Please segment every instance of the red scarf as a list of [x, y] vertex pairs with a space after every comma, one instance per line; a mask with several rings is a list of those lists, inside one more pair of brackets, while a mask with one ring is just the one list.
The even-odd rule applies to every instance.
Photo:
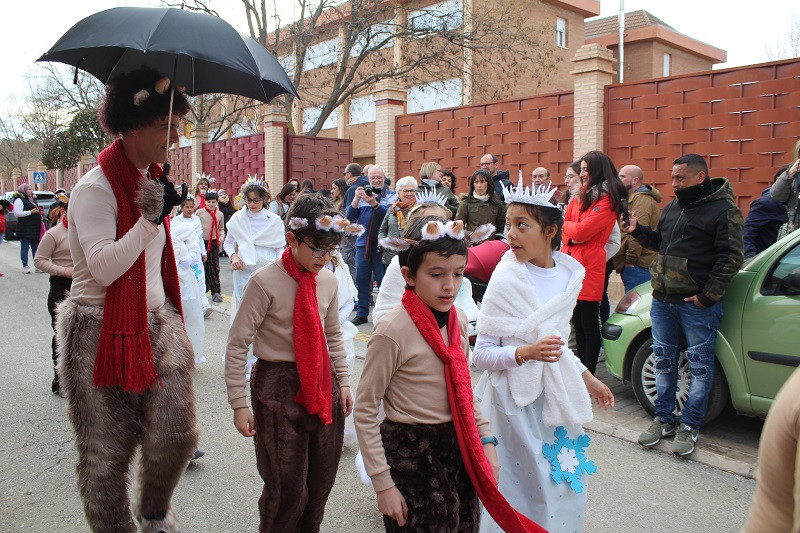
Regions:
[[447, 327], [449, 346], [445, 346], [440, 330], [430, 309], [412, 289], [406, 289], [402, 298], [403, 305], [423, 337], [436, 354], [445, 363], [445, 377], [454, 425], [464, 465], [481, 501], [496, 523], [506, 532], [546, 532], [543, 528], [514, 509], [500, 492], [495, 484], [491, 466], [485, 454], [478, 431], [474, 411], [474, 403], [471, 378], [466, 356], [461, 347], [461, 336], [457, 312], [451, 307]]
[[325, 425], [332, 423], [332, 386], [329, 354], [319, 311], [316, 289], [316, 280], [317, 274], [309, 271], [300, 271], [291, 253], [291, 247], [287, 247], [282, 256], [282, 262], [286, 271], [298, 284], [294, 308], [293, 323], [303, 328], [302, 334], [293, 334], [294, 348], [300, 387], [294, 401], [305, 407], [311, 415], [316, 414]]
[[[104, 303], [104, 311], [94, 370], [94, 382], [97, 387], [121, 386], [123, 390], [141, 393], [152, 387], [159, 379], [155, 369], [148, 323], [145, 252], [143, 250], [131, 267], [107, 288]], [[119, 139], [99, 154], [98, 161], [113, 190], [117, 203], [116, 240], [121, 239], [137, 222], [141, 214], [135, 199], [143, 180], [141, 173], [125, 156], [122, 146], [123, 142]], [[166, 243], [161, 256], [161, 272], [165, 294], [180, 315], [182, 315], [181, 301], [177, 269], [169, 231], [169, 219], [165, 218], [164, 223], [166, 235]], [[157, 164], [151, 164], [149, 168], [150, 177], [158, 179], [163, 171]]]
[[212, 243], [218, 244], [219, 238], [219, 231], [217, 219], [216, 215], [217, 211], [216, 207], [212, 212], [206, 206], [205, 208], [206, 212], [210, 215], [212, 220], [207, 247], [207, 252], [209, 252], [211, 247]]

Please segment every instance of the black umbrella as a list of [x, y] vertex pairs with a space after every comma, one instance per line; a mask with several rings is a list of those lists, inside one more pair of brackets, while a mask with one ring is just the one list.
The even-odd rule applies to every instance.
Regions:
[[[171, 8], [152, 8], [118, 7], [99, 12], [81, 20], [62, 36], [56, 44], [36, 61], [51, 61], [65, 63], [76, 67], [76, 83], [78, 68], [90, 73], [104, 83], [116, 75], [147, 66], [170, 78], [170, 116], [172, 112], [172, 97], [176, 87], [191, 96], [209, 93], [222, 93], [233, 94], [268, 102], [276, 96], [286, 93], [298, 96], [286, 73], [275, 58], [261, 44], [249, 37], [242, 35], [221, 18], [205, 14]], [[164, 182], [170, 170], [167, 153], [164, 166]], [[181, 200], [186, 198], [186, 186], [184, 182]], [[167, 140], [171, 136], [168, 125]]]
[[288, 93], [298, 96], [286, 73], [272, 54], [258, 42], [239, 33], [225, 21], [215, 16], [172, 8], [152, 8], [118, 7], [99, 12], [81, 20], [62, 36], [56, 44], [37, 60], [66, 63], [92, 74], [104, 83], [117, 74], [128, 72], [143, 66], [153, 68], [174, 81], [173, 86], [185, 88], [186, 94], [193, 96], [208, 93], [225, 93], [243, 96], [266, 102], [281, 94]]

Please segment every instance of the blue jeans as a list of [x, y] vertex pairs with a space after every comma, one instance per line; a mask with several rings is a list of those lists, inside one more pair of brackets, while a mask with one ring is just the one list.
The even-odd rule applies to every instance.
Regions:
[[693, 428], [699, 428], [706, 413], [708, 398], [714, 378], [715, 346], [718, 326], [722, 315], [722, 304], [718, 303], [708, 308], [699, 308], [692, 302], [673, 304], [666, 303], [653, 299], [650, 314], [652, 325], [653, 346], [657, 395], [655, 406], [655, 412], [662, 422], [673, 423], [676, 394], [678, 362], [681, 337], [686, 339], [691, 378], [688, 398], [681, 414], [681, 422], [689, 425]]
[[650, 280], [651, 278], [650, 272], [648, 268], [636, 266], [625, 266], [621, 274], [621, 278], [623, 282], [625, 292], [627, 293], [635, 287]]
[[356, 316], [363, 317], [368, 317], [371, 297], [372, 293], [372, 285], [371, 283], [373, 276], [379, 287], [381, 283], [384, 273], [384, 266], [382, 262], [382, 255], [375, 242], [371, 244], [371, 253], [369, 258], [365, 257], [366, 246], [356, 246], [356, 286], [358, 294], [358, 300], [356, 308]]
[[34, 257], [38, 248], [39, 243], [39, 239], [34, 240], [30, 239], [20, 238], [20, 255], [23, 268], [28, 266], [28, 252], [30, 248]]

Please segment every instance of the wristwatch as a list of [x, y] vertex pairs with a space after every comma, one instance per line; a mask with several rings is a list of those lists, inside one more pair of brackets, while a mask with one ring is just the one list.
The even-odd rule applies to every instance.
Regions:
[[491, 435], [492, 436], [483, 437], [481, 440], [482, 445], [488, 444], [492, 444], [496, 447], [499, 443], [497, 438], [495, 436]]

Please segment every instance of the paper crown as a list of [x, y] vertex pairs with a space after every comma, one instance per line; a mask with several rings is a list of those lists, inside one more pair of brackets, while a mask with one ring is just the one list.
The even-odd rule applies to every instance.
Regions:
[[[349, 236], [360, 236], [364, 233], [365, 229], [362, 225], [358, 224], [352, 223], [347, 219], [339, 215], [332, 216], [326, 215], [322, 215], [314, 220], [315, 227], [319, 230], [326, 231], [333, 231], [337, 233], [343, 233]], [[307, 218], [293, 217], [289, 221], [289, 226], [292, 230], [296, 230], [308, 227], [310, 222]]]
[[518, 184], [516, 188], [509, 186], [503, 188], [503, 193], [506, 204], [515, 203], [522, 203], [558, 209], [558, 206], [552, 204], [550, 200], [557, 190], [555, 187], [551, 188], [544, 185], [536, 187], [523, 187], [523, 181], [522, 172], [520, 169]]
[[419, 204], [432, 203], [436, 203], [442, 206], [445, 206], [447, 201], [446, 197], [438, 193], [436, 193], [434, 189], [426, 189], [422, 192], [416, 193], [416, 203]]
[[419, 245], [423, 241], [434, 241], [446, 237], [458, 240], [466, 239], [471, 244], [475, 244], [484, 240], [493, 234], [495, 230], [495, 226], [491, 224], [485, 224], [476, 228], [473, 232], [466, 232], [463, 221], [450, 221], [445, 223], [437, 220], [431, 220], [423, 227], [420, 241], [398, 237], [389, 237], [379, 240], [381, 247], [396, 251], [401, 251], [406, 250], [413, 246]]
[[216, 181], [214, 180], [216, 179], [211, 176], [211, 174], [201, 173], [202, 172], [197, 172], [196, 171], [195, 176], [198, 182], [202, 179], [205, 179], [209, 181], [209, 183]]

